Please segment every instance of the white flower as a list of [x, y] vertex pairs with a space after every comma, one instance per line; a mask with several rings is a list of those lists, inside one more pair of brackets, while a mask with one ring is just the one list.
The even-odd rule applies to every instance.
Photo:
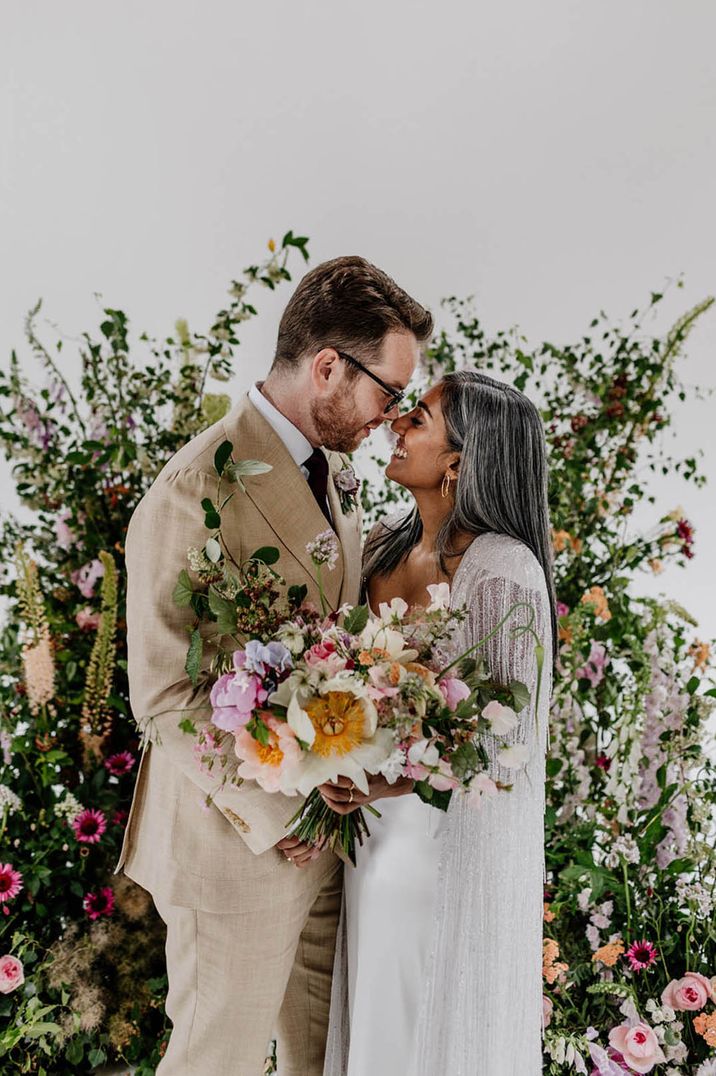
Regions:
[[448, 583], [444, 582], [437, 584], [431, 584], [426, 587], [431, 600], [425, 612], [431, 612], [448, 609], [450, 601], [450, 588]]
[[429, 767], [436, 766], [439, 762], [440, 756], [436, 746], [427, 739], [422, 739], [412, 744], [408, 751], [408, 760], [412, 765], [416, 765], [420, 764]]
[[522, 769], [526, 764], [529, 757], [529, 750], [526, 744], [519, 743], [501, 750], [497, 753], [497, 760], [500, 765], [508, 769]]
[[299, 739], [310, 747], [314, 743], [316, 734], [313, 724], [305, 710], [301, 708], [296, 693], [291, 698], [287, 712], [287, 721], [290, 727]]
[[385, 650], [390, 660], [396, 660], [402, 662], [413, 661], [418, 655], [418, 651], [411, 649], [405, 649], [405, 640], [400, 632], [383, 624], [380, 620], [370, 619], [360, 635], [360, 643], [366, 649], [377, 648]]
[[381, 766], [379, 772], [385, 777], [389, 784], [393, 784], [403, 773], [406, 760], [405, 752], [397, 746]]
[[491, 700], [485, 707], [482, 712], [482, 716], [489, 722], [493, 733], [498, 736], [506, 736], [514, 729], [518, 722], [517, 716], [514, 710], [500, 703], [496, 700]]
[[301, 631], [297, 625], [289, 621], [281, 625], [276, 634], [276, 638], [285, 645], [290, 652], [294, 655], [300, 655], [305, 647], [305, 640]]
[[577, 898], [578, 907], [582, 912], [586, 912], [588, 910], [591, 894], [591, 888], [588, 887], [581, 890]]
[[478, 773], [473, 779], [469, 786], [468, 797], [468, 801], [471, 807], [478, 808], [482, 805], [483, 798], [490, 798], [498, 793], [497, 785], [486, 773]]
[[696, 1071], [695, 1076], [716, 1076], [716, 1059], [711, 1060], [707, 1060], [702, 1063]]
[[15, 792], [6, 785], [0, 783], [0, 815], [6, 810], [9, 815], [21, 810], [22, 804], [20, 799]]
[[408, 604], [400, 597], [395, 597], [388, 603], [382, 602], [379, 606], [379, 618], [383, 624], [387, 624], [391, 622], [395, 616], [400, 621], [409, 608]]
[[64, 799], [55, 804], [55, 813], [57, 817], [64, 818], [70, 826], [84, 809], [83, 805], [77, 800], [71, 792], [65, 791]]

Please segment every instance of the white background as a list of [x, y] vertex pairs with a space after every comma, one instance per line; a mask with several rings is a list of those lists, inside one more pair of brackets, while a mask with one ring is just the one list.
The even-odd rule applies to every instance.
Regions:
[[[716, 7], [711, 0], [563, 2], [375, 2], [129, 0], [119, 5], [85, 1], [30, 0], [4, 8], [0, 62], [0, 361], [23, 345], [22, 316], [37, 298], [70, 339], [97, 322], [95, 291], [130, 314], [134, 328], [166, 335], [179, 315], [202, 331], [223, 302], [227, 283], [289, 227], [311, 237], [312, 263], [340, 254], [361, 252], [434, 310], [443, 295], [475, 293], [480, 315], [490, 330], [518, 323], [532, 342], [576, 340], [600, 307], [620, 317], [683, 272], [687, 287], [673, 293], [655, 328], [664, 328], [690, 305], [716, 289], [716, 78], [715, 72]], [[712, 558], [716, 543], [714, 402], [681, 408], [672, 449], [684, 456], [703, 448], [712, 485], [700, 493], [675, 481], [657, 483], [658, 507], [639, 514], [645, 524], [680, 503], [696, 527], [696, 558], [688, 568], [644, 579], [644, 591], [666, 590], [700, 617], [704, 636], [716, 635]], [[262, 293], [261, 319], [246, 329], [234, 394], [267, 370], [279, 313], [290, 292]], [[715, 385], [716, 313], [692, 337], [684, 377], [693, 385]], [[7, 468], [2, 466], [2, 506], [15, 505]]]

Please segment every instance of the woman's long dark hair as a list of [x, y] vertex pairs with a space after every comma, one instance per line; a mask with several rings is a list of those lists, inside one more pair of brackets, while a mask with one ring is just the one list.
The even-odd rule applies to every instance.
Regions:
[[[441, 407], [445, 423], [449, 451], [461, 453], [453, 510], [437, 534], [436, 550], [442, 571], [449, 575], [445, 559], [460, 553], [455, 544], [465, 533], [477, 536], [489, 532], [506, 534], [524, 543], [534, 553], [544, 572], [550, 603], [554, 655], [557, 651], [557, 620], [547, 488], [548, 474], [545, 439], [541, 418], [535, 405], [517, 389], [477, 371], [459, 371], [445, 375], [442, 381]], [[423, 525], [417, 507], [395, 525], [379, 527], [366, 544], [363, 567], [364, 578], [387, 574], [397, 566], [420, 540]]]

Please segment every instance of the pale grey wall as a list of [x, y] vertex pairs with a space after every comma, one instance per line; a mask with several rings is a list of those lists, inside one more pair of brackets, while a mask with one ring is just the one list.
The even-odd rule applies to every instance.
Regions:
[[[268, 237], [292, 227], [311, 236], [313, 260], [358, 251], [380, 264], [424, 301], [434, 305], [443, 294], [476, 292], [485, 322], [494, 328], [518, 322], [532, 339], [570, 340], [582, 331], [598, 307], [625, 314], [670, 276], [686, 273], [687, 288], [668, 307], [671, 316], [716, 288], [716, 216], [713, 205], [716, 165], [716, 8], [711, 1], [624, 0], [483, 3], [297, 0], [266, 2], [128, 0], [119, 5], [86, 1], [33, 0], [4, 7], [0, 63], [0, 231], [1, 239], [0, 356], [22, 342], [22, 315], [39, 294], [69, 337], [95, 320], [94, 290], [131, 313], [135, 328], [166, 332], [180, 314], [200, 329], [222, 302], [225, 283], [263, 248]], [[697, 558], [686, 573], [675, 570], [644, 586], [667, 589], [702, 618], [705, 633], [716, 634], [712, 556], [716, 539], [714, 488], [701, 493], [662, 481], [658, 491], [664, 512], [680, 502], [697, 527]], [[236, 392], [266, 368], [284, 295], [264, 302], [264, 316], [248, 332]], [[679, 451], [706, 450], [708, 471], [716, 482], [714, 403], [681, 409], [677, 425]], [[716, 314], [694, 336], [687, 376], [693, 383], [714, 385]], [[13, 504], [7, 474], [3, 469], [3, 501]]]

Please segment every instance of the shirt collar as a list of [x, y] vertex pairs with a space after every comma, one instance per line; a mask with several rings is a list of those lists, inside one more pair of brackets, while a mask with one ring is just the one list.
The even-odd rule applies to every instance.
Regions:
[[296, 464], [301, 467], [312, 454], [313, 446], [301, 431], [266, 398], [259, 389], [264, 382], [260, 382], [253, 385], [248, 392], [248, 396], [251, 402], [274, 430], [281, 440]]

